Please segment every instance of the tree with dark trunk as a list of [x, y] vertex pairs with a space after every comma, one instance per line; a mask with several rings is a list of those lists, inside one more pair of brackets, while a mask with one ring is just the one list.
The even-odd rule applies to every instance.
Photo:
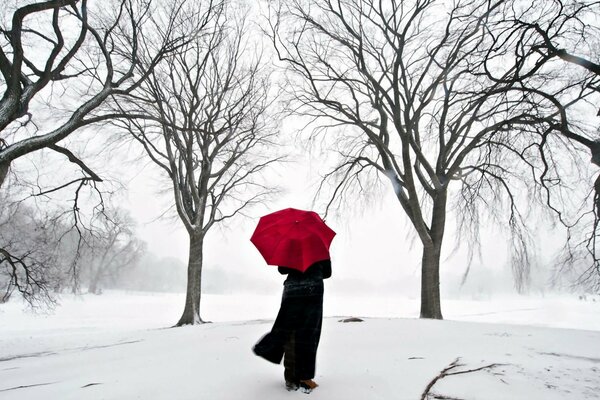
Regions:
[[[341, 199], [367, 187], [370, 170], [388, 178], [403, 211], [410, 221], [422, 245], [421, 282], [421, 317], [441, 319], [440, 284], [440, 260], [449, 210], [459, 215], [459, 226], [470, 230], [473, 241], [477, 241], [478, 215], [483, 212], [503, 220], [513, 235], [513, 266], [519, 280], [527, 280], [528, 240], [515, 189], [519, 182], [513, 159], [529, 168], [523, 152], [540, 130], [547, 129], [557, 118], [556, 109], [535, 92], [542, 82], [524, 91], [516, 79], [491, 79], [486, 72], [490, 67], [487, 49], [495, 37], [489, 24], [504, 17], [503, 1], [471, 0], [448, 3], [426, 0], [381, 2], [370, 0], [354, 0], [314, 2], [296, 0], [271, 10], [269, 35], [288, 72], [286, 87], [295, 105], [294, 111], [310, 118], [315, 124], [313, 135], [331, 135], [341, 161], [323, 180], [336, 182], [327, 209], [340, 204]], [[452, 182], [460, 183], [460, 190], [451, 190]], [[566, 97], [579, 95], [570, 92], [559, 94]]]
[[[52, 152], [64, 157], [81, 171], [80, 175], [64, 182], [53, 180], [41, 183], [39, 179], [33, 178], [31, 198], [47, 198], [67, 188], [74, 188], [72, 211], [73, 228], [79, 235], [82, 244], [81, 207], [79, 201], [85, 188], [89, 188], [100, 196], [99, 209], [103, 206], [102, 191], [97, 185], [103, 179], [91, 169], [82, 158], [62, 143], [75, 132], [115, 117], [100, 112], [100, 106], [112, 96], [131, 92], [147, 79], [153, 67], [167, 54], [185, 43], [185, 38], [173, 36], [173, 25], [163, 24], [154, 13], [155, 6], [151, 2], [140, 0], [113, 0], [97, 4], [83, 0], [50, 0], [33, 2], [19, 6], [3, 5], [3, 10], [9, 18], [0, 25], [0, 189], [14, 191], [8, 179], [15, 162], [35, 153]], [[1, 241], [0, 246], [2, 268], [6, 263], [14, 270], [39, 273], [54, 268], [48, 262], [27, 256], [36, 252], [35, 248], [28, 249]], [[162, 31], [162, 42], [157, 42], [144, 55], [146, 69], [140, 68], [139, 39], [145, 31]], [[13, 174], [15, 186], [21, 185], [30, 178]], [[73, 267], [73, 278], [77, 281], [77, 269]], [[26, 297], [38, 291], [27, 290]], [[37, 165], [38, 172], [47, 169]], [[25, 201], [21, 192], [18, 201]], [[40, 279], [40, 288], [45, 288]]]
[[[187, 2], [184, 6], [186, 18], [178, 19], [176, 24], [190, 41], [177, 52], [168, 56], [157, 65], [148, 81], [143, 84], [129, 95], [116, 97], [115, 108], [124, 117], [113, 123], [122, 128], [143, 147], [148, 157], [168, 176], [174, 199], [174, 207], [189, 236], [188, 272], [185, 306], [177, 326], [202, 323], [200, 308], [205, 237], [214, 224], [227, 220], [251, 205], [261, 201], [274, 191], [261, 183], [260, 177], [265, 168], [279, 159], [268, 156], [276, 130], [268, 109], [272, 101], [267, 72], [257, 49], [250, 40], [242, 11], [224, 2], [201, 4]], [[154, 39], [148, 35], [146, 44], [150, 47]]]
[[[74, 186], [72, 212], [73, 230], [80, 235], [79, 243], [83, 243], [81, 206], [79, 202], [84, 189], [89, 188], [99, 196], [98, 210], [102, 213], [104, 191], [96, 185], [103, 180], [80, 156], [63, 144], [73, 133], [115, 117], [101, 112], [101, 105], [112, 96], [129, 93], [147, 79], [155, 65], [166, 55], [183, 45], [187, 39], [175, 36], [171, 22], [176, 15], [161, 21], [152, 2], [141, 0], [110, 0], [101, 4], [82, 0], [50, 0], [33, 2], [20, 6], [7, 6], [3, 11], [10, 17], [0, 25], [0, 188], [13, 192], [21, 190], [17, 201], [24, 201], [25, 192], [20, 185], [32, 190], [29, 198], [47, 198]], [[63, 181], [55, 177], [48, 182], [35, 177], [11, 175], [15, 161], [43, 153], [51, 152], [64, 157], [81, 171], [77, 177]], [[35, 248], [25, 249], [2, 241], [0, 264], [6, 263], [28, 272], [50, 270], [53, 266], [27, 256], [36, 252]], [[162, 31], [162, 39], [144, 54], [144, 68], [140, 67], [139, 41], [146, 31]], [[77, 281], [76, 259], [72, 267], [73, 279]], [[36, 164], [38, 172], [48, 169]], [[78, 245], [74, 252], [78, 255], [81, 249]], [[27, 259], [34, 263], [28, 266]]]

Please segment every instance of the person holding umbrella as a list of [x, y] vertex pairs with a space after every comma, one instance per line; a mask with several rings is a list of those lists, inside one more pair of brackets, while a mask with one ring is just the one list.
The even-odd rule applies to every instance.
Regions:
[[291, 391], [300, 389], [308, 394], [318, 386], [314, 380], [316, 365], [316, 355], [321, 333], [323, 309], [324, 280], [332, 275], [329, 248], [335, 234], [315, 212], [288, 208], [262, 217], [252, 236], [251, 240], [269, 265], [277, 265], [280, 273], [286, 275], [280, 309], [270, 332], [263, 336], [253, 348], [254, 354], [279, 365], [284, 360], [284, 374], [286, 389]]

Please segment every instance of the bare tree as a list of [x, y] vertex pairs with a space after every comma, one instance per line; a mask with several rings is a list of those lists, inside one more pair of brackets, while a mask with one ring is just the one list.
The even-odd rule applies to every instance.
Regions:
[[[110, 115], [89, 115], [111, 95], [130, 92], [146, 79], [153, 66], [168, 53], [182, 44], [184, 38], [172, 36], [172, 26], [161, 27], [165, 32], [162, 42], [156, 44], [147, 70], [133, 74], [139, 61], [138, 38], [145, 29], [153, 30], [157, 28], [150, 17], [152, 10], [151, 3], [134, 0], [112, 1], [102, 17], [100, 10], [89, 10], [87, 0], [55, 0], [28, 4], [17, 9], [12, 13], [11, 26], [0, 28], [0, 64], [2, 96], [0, 103], [0, 187], [4, 181], [11, 163], [18, 158], [35, 151], [47, 148], [65, 155], [72, 162], [80, 166], [87, 175], [81, 182], [102, 180], [71, 152], [57, 144], [79, 128], [111, 118]], [[54, 127], [46, 115], [36, 118], [31, 109], [36, 98], [49, 98], [48, 89], [75, 88], [75, 93], [80, 97], [66, 119]], [[127, 43], [116, 51], [118, 43]], [[44, 125], [42, 132], [36, 127]], [[84, 88], [85, 92], [77, 91]]]
[[[459, 215], [459, 226], [470, 231], [463, 244], [472, 245], [478, 238], [480, 214], [485, 213], [495, 222], [506, 224], [512, 233], [513, 265], [518, 284], [526, 281], [530, 262], [529, 239], [520, 207], [526, 203], [518, 188], [528, 189], [520, 172], [529, 166], [527, 148], [558, 118], [556, 107], [535, 92], [543, 82], [531, 82], [532, 87], [524, 89], [516, 79], [491, 79], [489, 68], [499, 69], [502, 63], [488, 63], [490, 45], [496, 40], [489, 24], [504, 18], [503, 1], [467, 0], [448, 3], [426, 0], [381, 2], [370, 0], [349, 0], [314, 2], [296, 0], [272, 12], [269, 34], [281, 60], [286, 64], [290, 78], [286, 85], [296, 105], [295, 112], [309, 117], [318, 125], [312, 135], [333, 135], [341, 162], [326, 176], [322, 188], [333, 179], [335, 183], [328, 209], [340, 205], [340, 199], [365, 188], [369, 170], [389, 179], [402, 209], [412, 224], [423, 247], [421, 270], [421, 318], [442, 318], [439, 281], [440, 260], [448, 213], [454, 211]], [[577, 102], [581, 94], [576, 87], [554, 92], [555, 96]]]
[[[600, 97], [600, 66], [595, 61], [600, 42], [600, 26], [596, 23], [600, 12], [600, 1], [571, 1], [553, 0], [524, 3], [506, 2], [506, 17], [495, 26], [495, 40], [489, 51], [491, 61], [497, 59], [498, 52], [502, 54], [503, 76], [489, 74], [492, 79], [505, 79], [516, 81], [524, 88], [531, 88], [535, 95], [552, 104], [559, 116], [553, 126], [542, 132], [537, 150], [540, 167], [535, 180], [543, 189], [546, 204], [555, 212], [560, 222], [568, 231], [568, 239], [563, 252], [557, 263], [561, 272], [586, 264], [575, 281], [596, 290], [600, 289], [600, 258], [598, 251], [600, 204], [600, 177], [596, 178], [593, 188], [586, 196], [577, 195], [577, 190], [564, 191], [568, 185], [556, 185], [561, 178], [557, 173], [555, 163], [565, 158], [564, 153], [577, 153], [581, 159], [586, 150], [591, 156], [591, 163], [600, 167], [600, 140], [597, 123], [590, 117], [598, 110]], [[576, 105], [555, 94], [578, 86], [586, 103]], [[589, 180], [590, 168], [582, 161], [570, 178], [571, 183]], [[537, 85], [538, 90], [533, 89], [530, 82], [544, 81], [544, 85]], [[556, 134], [562, 143], [552, 150], [552, 142], [557, 143]], [[581, 193], [584, 187], [578, 185]], [[577, 200], [564, 202], [569, 198]]]
[[[47, 303], [52, 297], [50, 293], [52, 285], [50, 280], [56, 275], [43, 267], [54, 260], [55, 253], [48, 248], [48, 243], [51, 238], [46, 235], [47, 231], [38, 227], [29, 219], [20, 213], [15, 210], [8, 207], [2, 207], [2, 221], [0, 225], [2, 229], [0, 236], [4, 242], [4, 246], [0, 251], [0, 302], [4, 302], [10, 298], [12, 293], [16, 290], [21, 293], [24, 299], [32, 305], [39, 303]], [[35, 226], [35, 236], [23, 235], [24, 230]], [[10, 225], [6, 223], [5, 219], [9, 214], [12, 218]], [[31, 245], [27, 249], [23, 249], [24, 245]]]
[[243, 12], [224, 2], [211, 2], [203, 5], [189, 3], [185, 13], [188, 18], [178, 21], [178, 26], [188, 31], [189, 43], [160, 62], [154, 70], [150, 79], [126, 97], [118, 97], [117, 103], [125, 117], [117, 123], [125, 128], [143, 147], [148, 157], [166, 173], [173, 191], [174, 207], [189, 236], [189, 252], [186, 303], [178, 325], [203, 323], [200, 313], [201, 283], [205, 237], [213, 225], [227, 220], [271, 193], [272, 189], [261, 183], [260, 176], [265, 168], [278, 160], [268, 156], [267, 147], [272, 146], [275, 133], [274, 122], [268, 111], [272, 98], [269, 87], [268, 74], [261, 59], [260, 50], [250, 39], [244, 21]]
[[51, 306], [55, 303], [54, 292], [63, 285], [63, 280], [73, 255], [68, 256], [65, 250], [70, 249], [72, 241], [68, 234], [69, 227], [64, 225], [54, 212], [50, 211], [43, 212], [22, 202], [17, 201], [3, 193], [0, 196], [0, 243], [4, 244], [0, 251], [0, 302], [6, 301], [16, 290], [31, 307], [44, 306]]
[[[175, 50], [185, 43], [186, 38], [174, 36], [173, 21], [180, 8], [174, 7], [170, 16], [163, 19], [152, 2], [141, 0], [116, 0], [89, 5], [88, 0], [51, 0], [34, 2], [13, 8], [3, 7], [3, 19], [0, 26], [0, 150], [0, 188], [6, 183], [11, 165], [16, 161], [35, 152], [48, 151], [65, 157], [80, 169], [79, 175], [65, 181], [53, 180], [43, 187], [34, 176], [31, 196], [47, 198], [75, 185], [72, 211], [73, 228], [81, 235], [80, 195], [85, 188], [91, 188], [100, 196], [99, 207], [103, 207], [102, 192], [96, 185], [103, 180], [80, 157], [61, 143], [74, 132], [115, 117], [100, 111], [99, 107], [111, 96], [129, 93], [147, 79], [153, 67], [167, 54]], [[39, 270], [44, 268], [44, 263], [37, 262], [29, 266], [23, 261], [32, 258], [24, 256], [36, 248], [23, 249], [24, 253], [14, 253], [4, 241], [0, 246], [4, 255], [0, 263], [18, 264], [24, 269]], [[161, 40], [146, 50], [144, 68], [140, 68], [139, 39], [147, 31], [162, 31]], [[15, 177], [14, 182], [25, 182], [27, 177]]]
[[80, 274], [88, 283], [90, 293], [99, 293], [103, 284], [114, 285], [126, 268], [134, 265], [144, 248], [144, 244], [136, 238], [132, 221], [124, 211], [109, 206], [103, 211], [92, 216], [92, 221], [85, 223], [92, 226], [78, 234], [63, 217], [70, 214], [58, 209], [34, 207], [10, 197], [3, 193], [0, 196], [0, 241], [4, 244], [4, 248], [0, 249], [0, 302], [7, 301], [16, 290], [31, 307], [44, 306], [53, 306], [55, 302], [55, 295], [68, 287], [75, 293], [79, 292]]
[[91, 230], [92, 236], [88, 241], [89, 249], [81, 259], [83, 273], [87, 274], [88, 293], [101, 294], [103, 286], [114, 286], [126, 269], [133, 268], [145, 249], [144, 243], [136, 238], [134, 228], [134, 223], [126, 212], [118, 208], [106, 210], [95, 219], [94, 226]]

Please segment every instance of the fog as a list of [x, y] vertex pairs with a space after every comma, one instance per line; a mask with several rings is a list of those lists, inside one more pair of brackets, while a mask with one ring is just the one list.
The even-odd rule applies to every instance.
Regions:
[[[370, 191], [345, 202], [345, 207], [334, 210], [327, 218], [328, 225], [337, 232], [331, 247], [333, 275], [326, 283], [328, 295], [375, 296], [398, 296], [418, 299], [420, 295], [420, 268], [421, 246], [389, 183], [384, 180]], [[124, 147], [120, 151], [104, 152], [91, 159], [95, 168], [105, 177], [107, 184], [122, 188], [114, 194], [113, 203], [128, 210], [137, 223], [136, 235], [147, 244], [147, 250], [139, 262], [123, 270], [116, 281], [104, 284], [103, 288], [143, 291], [185, 292], [187, 276], [188, 237], [173, 208], [172, 193], [161, 171], [153, 165], [135, 158], [136, 149]], [[284, 151], [290, 151], [291, 161], [278, 166], [270, 175], [271, 183], [281, 186], [281, 195], [259, 206], [252, 208], [220, 225], [215, 225], [209, 232], [205, 243], [202, 285], [204, 294], [233, 294], [246, 293], [265, 294], [280, 293], [283, 279], [275, 267], [267, 265], [249, 240], [260, 216], [287, 207], [316, 210], [322, 214], [327, 199], [321, 198], [312, 204], [320, 178], [332, 160], [326, 151], [303, 152], [301, 144], [291, 143]], [[496, 227], [486, 226], [481, 229], [481, 251], [473, 257], [469, 267], [468, 240], [455, 233], [453, 212], [449, 208], [445, 244], [440, 269], [442, 298], [488, 299], [498, 295], [515, 294], [509, 256], [511, 251], [506, 234]], [[537, 226], [532, 223], [531, 232], [536, 248], [532, 259], [531, 282], [527, 293], [536, 295], [572, 289], [553, 285], [554, 264], [552, 260], [564, 239], [564, 231], [552, 226], [552, 217], [536, 219]], [[468, 267], [468, 279], [462, 280]]]
[[[327, 218], [327, 222], [337, 233], [331, 247], [333, 277], [326, 282], [328, 294], [361, 296], [398, 296], [416, 298], [420, 297], [420, 244], [387, 182], [382, 182], [381, 187], [368, 194], [368, 199], [360, 198]], [[296, 154], [293, 162], [281, 166], [272, 176], [283, 189], [281, 196], [232, 219], [225, 225], [216, 225], [209, 233], [204, 247], [203, 292], [212, 294], [261, 293], [280, 292], [283, 278], [274, 267], [266, 264], [249, 239], [261, 215], [287, 207], [322, 211], [324, 207], [312, 201], [321, 172], [316, 158], [323, 154], [301, 156]], [[148, 254], [135, 269], [124, 277], [122, 286], [150, 290], [185, 291], [188, 244], [187, 233], [172, 212], [161, 218], [171, 201], [170, 192], [159, 192], [163, 184], [151, 166], [128, 181], [127, 199], [124, 203], [138, 222], [137, 235], [148, 244]], [[482, 229], [480, 254], [473, 257], [467, 278], [463, 283], [464, 275], [469, 265], [468, 244], [457, 235], [453, 227], [454, 217], [450, 211], [441, 268], [442, 298], [486, 299], [496, 295], [515, 294], [515, 290], [509, 260], [509, 248], [506, 236], [498, 229], [489, 226]], [[532, 279], [527, 293], [541, 294], [561, 289], [551, 284], [553, 252], [563, 238], [560, 230], [553, 230], [549, 221], [542, 221], [536, 226], [532, 226], [536, 247], [531, 273]], [[137, 280], [138, 284], [128, 284], [126, 280]]]

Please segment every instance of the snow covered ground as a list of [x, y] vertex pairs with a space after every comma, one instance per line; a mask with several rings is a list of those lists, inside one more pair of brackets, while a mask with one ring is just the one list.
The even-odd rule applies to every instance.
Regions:
[[[318, 359], [316, 380], [321, 386], [308, 396], [313, 399], [420, 399], [427, 386], [446, 368], [451, 367], [432, 387], [429, 394], [461, 399], [600, 399], [600, 298], [580, 300], [576, 297], [505, 297], [486, 300], [444, 300], [444, 321], [418, 320], [418, 301], [404, 298], [334, 296], [326, 294], [324, 327]], [[278, 307], [279, 294], [263, 295], [203, 296], [203, 317], [215, 323], [199, 326], [170, 329], [181, 311], [184, 295], [110, 292], [100, 296], [63, 297], [62, 304], [53, 314], [37, 315], [23, 311], [23, 306], [16, 301], [0, 306], [0, 399], [198, 399], [249, 400], [305, 398], [303, 393], [284, 391], [281, 367], [256, 358], [250, 349], [257, 339], [269, 330]], [[364, 316], [364, 322], [339, 323], [343, 316]]]

